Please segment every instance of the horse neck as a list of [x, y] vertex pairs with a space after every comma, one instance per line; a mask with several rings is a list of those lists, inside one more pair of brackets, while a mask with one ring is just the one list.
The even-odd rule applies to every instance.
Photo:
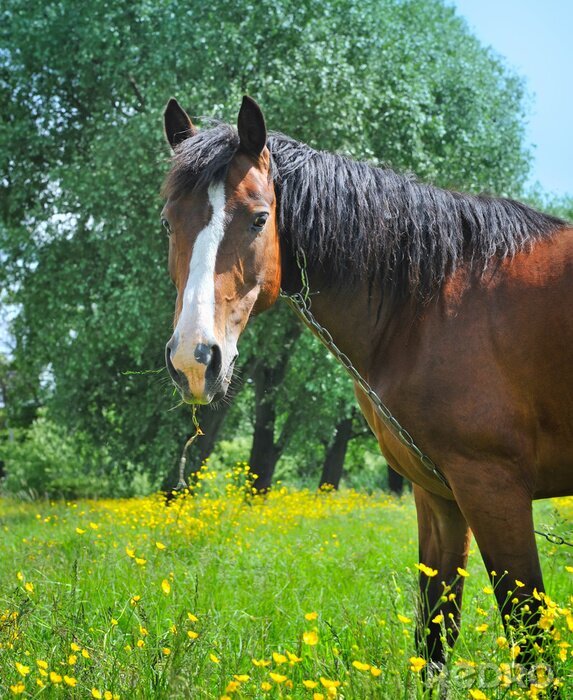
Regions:
[[389, 346], [401, 331], [404, 323], [410, 313], [410, 304], [394, 301], [387, 294], [385, 299], [380, 291], [369, 290], [369, 285], [365, 282], [358, 282], [345, 288], [330, 284], [324, 275], [315, 273], [310, 275], [309, 284], [310, 288], [311, 310], [318, 323], [330, 332], [337, 347], [346, 354], [363, 377], [368, 377], [375, 358], [385, 354], [385, 346]]

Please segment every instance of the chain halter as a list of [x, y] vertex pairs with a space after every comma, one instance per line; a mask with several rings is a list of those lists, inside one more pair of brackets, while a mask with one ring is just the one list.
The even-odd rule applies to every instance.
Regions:
[[299, 315], [316, 334], [321, 341], [342, 365], [349, 375], [368, 397], [372, 403], [378, 417], [395, 438], [407, 447], [411, 454], [421, 462], [425, 469], [440, 481], [442, 485], [451, 490], [447, 480], [430, 457], [423, 452], [415, 443], [411, 435], [399, 422], [368, 383], [354, 366], [348, 356], [337, 347], [329, 331], [318, 322], [311, 311], [311, 302], [306, 257], [303, 251], [299, 248], [296, 253], [296, 262], [300, 272], [302, 285], [301, 291], [293, 294], [287, 294], [281, 290], [280, 296], [286, 300], [294, 311]]

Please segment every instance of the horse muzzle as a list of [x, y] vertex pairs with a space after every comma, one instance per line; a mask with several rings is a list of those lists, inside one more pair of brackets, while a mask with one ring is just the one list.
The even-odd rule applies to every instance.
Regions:
[[178, 333], [175, 333], [166, 345], [165, 356], [167, 369], [172, 380], [185, 402], [193, 404], [206, 404], [219, 400], [225, 396], [232, 377], [236, 353], [224, 371], [223, 366], [223, 353], [221, 347], [215, 342], [179, 343]]

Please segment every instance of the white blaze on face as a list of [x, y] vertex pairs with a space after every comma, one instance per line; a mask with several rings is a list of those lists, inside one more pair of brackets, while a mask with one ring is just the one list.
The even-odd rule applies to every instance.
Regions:
[[208, 196], [212, 211], [209, 223], [198, 235], [194, 245], [189, 267], [189, 273], [183, 296], [182, 309], [177, 323], [176, 332], [179, 332], [180, 344], [192, 354], [197, 342], [211, 345], [216, 342], [215, 333], [215, 267], [218, 250], [224, 235], [225, 225], [225, 189], [224, 182], [210, 183], [208, 190]]

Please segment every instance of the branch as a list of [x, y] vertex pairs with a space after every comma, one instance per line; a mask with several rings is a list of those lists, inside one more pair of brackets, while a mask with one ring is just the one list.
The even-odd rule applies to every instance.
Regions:
[[139, 102], [140, 106], [140, 111], [145, 111], [146, 107], [145, 100], [141, 91], [133, 75], [128, 73], [128, 79]]

